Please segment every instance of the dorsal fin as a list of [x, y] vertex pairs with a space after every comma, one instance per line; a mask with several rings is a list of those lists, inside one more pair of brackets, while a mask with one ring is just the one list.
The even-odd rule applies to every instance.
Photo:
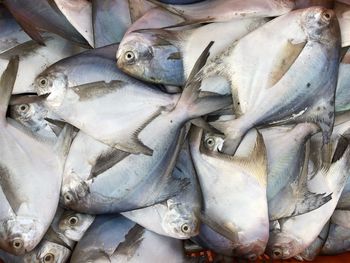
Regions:
[[14, 86], [17, 74], [19, 62], [19, 56], [15, 56], [10, 59], [10, 60], [7, 66], [0, 79], [0, 122], [4, 123], [6, 119], [6, 114], [8, 106]]

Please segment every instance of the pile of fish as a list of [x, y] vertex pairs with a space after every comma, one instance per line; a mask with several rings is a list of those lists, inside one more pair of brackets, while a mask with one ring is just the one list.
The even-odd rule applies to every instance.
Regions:
[[193, 256], [199, 251], [209, 250], [215, 253], [214, 262], [232, 262], [234, 258], [253, 262], [260, 258], [312, 260], [319, 254], [332, 255], [350, 251], [350, 53], [350, 1], [342, 0], [163, 0], [1, 0], [0, 9], [0, 258], [4, 263], [33, 262], [57, 263], [118, 262], [208, 262], [213, 260]]

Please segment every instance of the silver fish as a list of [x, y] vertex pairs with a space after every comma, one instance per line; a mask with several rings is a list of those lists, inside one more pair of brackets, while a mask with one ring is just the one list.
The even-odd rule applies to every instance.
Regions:
[[349, 174], [349, 168], [350, 164], [349, 160], [350, 154], [349, 141], [344, 138], [340, 138], [333, 157], [331, 158], [332, 162], [328, 169], [321, 169], [317, 171], [311, 183], [313, 188], [319, 191], [324, 191], [332, 194], [332, 199], [321, 207], [305, 214], [285, 219], [280, 221], [280, 229], [270, 233], [270, 237], [267, 249], [268, 254], [275, 259], [287, 259], [298, 255], [303, 252], [306, 248], [310, 246], [320, 233], [325, 225], [331, 217], [336, 206]]
[[[149, 82], [173, 85], [183, 85], [188, 77], [195, 62], [200, 53], [210, 41], [215, 41], [209, 59], [213, 58], [228, 46], [268, 21], [268, 19], [259, 18], [251, 19], [232, 20], [232, 21], [221, 23], [214, 23], [193, 29], [189, 29], [185, 30], [181, 27], [169, 30], [159, 29], [136, 30], [135, 32], [131, 32], [124, 37], [120, 45], [117, 53], [118, 67], [128, 74], [135, 77]], [[213, 81], [210, 85], [220, 86]], [[221, 37], [225, 34], [225, 38]]]
[[181, 262], [185, 262], [185, 258], [181, 241], [167, 237], [161, 236], [147, 230], [133, 222], [119, 215], [111, 216], [98, 216], [81, 241], [77, 245], [72, 256], [71, 263], [102, 262], [110, 262], [115, 263], [130, 262], [171, 262], [176, 263]]
[[122, 213], [122, 215], [137, 223], [145, 228], [158, 234], [180, 239], [187, 239], [198, 234], [200, 222], [199, 216], [201, 208], [201, 193], [187, 144], [185, 141], [185, 145], [179, 154], [179, 156], [172, 174], [172, 176], [180, 180], [189, 179], [189, 185], [179, 194], [159, 204], [156, 204], [150, 207]]
[[[59, 198], [59, 190], [61, 185], [63, 164], [65, 157], [65, 152], [70, 144], [73, 129], [66, 127], [62, 132], [57, 142], [38, 137], [20, 124], [12, 119], [6, 117], [6, 113], [18, 67], [18, 56], [11, 59], [7, 68], [1, 77], [0, 82], [1, 91], [0, 110], [0, 138], [1, 142], [0, 181], [0, 185], [2, 189], [2, 199], [6, 197], [7, 202], [3, 202], [0, 206], [5, 206], [0, 210], [7, 209], [7, 211], [2, 215], [0, 229], [0, 248], [16, 255], [23, 254], [32, 250], [38, 244], [50, 225], [56, 210]], [[39, 187], [44, 184], [46, 187]], [[52, 148], [57, 147], [56, 151]], [[42, 208], [44, 204], [44, 211]]]
[[[224, 132], [226, 136], [223, 149], [228, 154], [233, 154], [247, 131], [253, 127], [271, 123], [302, 122], [309, 121], [318, 124], [323, 132], [325, 144], [329, 141], [334, 119], [334, 99], [339, 61], [340, 44], [339, 39], [339, 28], [334, 11], [320, 7], [311, 7], [306, 9], [296, 10], [269, 22], [241, 39], [236, 43], [232, 45], [215, 60], [205, 66], [202, 71], [203, 79], [213, 76], [219, 76], [227, 80], [228, 86], [232, 88], [232, 94], [234, 102], [234, 110], [238, 118], [231, 121], [213, 123], [214, 127]], [[260, 42], [259, 49], [250, 47], [258, 41]], [[284, 27], [283, 33], [279, 34], [278, 28]], [[318, 94], [317, 99], [311, 94]]]
[[255, 258], [263, 254], [268, 239], [269, 225], [266, 191], [267, 179], [267, 160], [266, 151], [263, 139], [261, 133], [253, 134], [253, 143], [242, 144], [241, 151], [242, 155], [232, 157], [218, 152], [208, 150], [205, 145], [201, 145], [202, 132], [198, 129], [193, 129], [190, 138], [190, 145], [191, 153], [199, 179], [204, 199], [202, 220], [215, 231], [234, 242], [234, 251], [235, 255], [246, 259]]
[[69, 258], [72, 252], [64, 246], [49, 241], [43, 240], [34, 250], [22, 256], [15, 256], [0, 250], [0, 259], [7, 263], [43, 263], [41, 262], [50, 263], [66, 263]]
[[[169, 110], [163, 109], [141, 130], [139, 136], [140, 140], [153, 149], [153, 156], [131, 154], [126, 156], [114, 166], [95, 177], [83, 182], [80, 187], [74, 187], [73, 191], [69, 191], [64, 194], [65, 205], [77, 211], [92, 213], [100, 213], [123, 212], [128, 211], [155, 204], [165, 200], [169, 198], [169, 193], [175, 194], [182, 189], [187, 184], [182, 180], [174, 180], [171, 176], [171, 172], [175, 164], [183, 139], [183, 126], [189, 119], [200, 116], [229, 105], [231, 102], [228, 97], [217, 96], [213, 96], [198, 98], [200, 82], [196, 81], [195, 74], [204, 63], [210, 46], [208, 46], [199, 59], [194, 68], [193, 74], [185, 88], [175, 108]], [[124, 175], [127, 171], [128, 176], [127, 181]]]

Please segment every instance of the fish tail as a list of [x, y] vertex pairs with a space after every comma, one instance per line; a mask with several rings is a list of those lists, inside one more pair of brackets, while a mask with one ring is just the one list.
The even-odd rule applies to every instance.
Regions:
[[188, 120], [196, 118], [218, 110], [228, 106], [232, 104], [232, 100], [231, 96], [213, 95], [205, 96], [200, 93], [200, 89], [202, 80], [197, 74], [202, 68], [205, 64], [209, 55], [209, 51], [214, 42], [212, 40], [204, 50], [197, 60], [188, 78], [181, 96], [176, 106], [177, 110], [185, 112], [185, 119]]

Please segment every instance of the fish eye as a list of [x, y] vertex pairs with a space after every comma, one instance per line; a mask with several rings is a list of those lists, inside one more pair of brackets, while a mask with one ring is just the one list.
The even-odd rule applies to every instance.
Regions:
[[38, 79], [38, 83], [40, 87], [46, 87], [48, 85], [48, 81], [47, 78], [43, 77], [42, 77]]
[[55, 256], [51, 253], [49, 253], [45, 255], [43, 259], [43, 262], [46, 263], [50, 263], [54, 262], [55, 258]]
[[215, 145], [215, 141], [214, 138], [210, 137], [205, 140], [207, 141], [205, 141], [207, 146], [212, 147]]
[[276, 258], [280, 258], [282, 255], [283, 254], [281, 249], [277, 248], [273, 250], [273, 256]]
[[331, 14], [329, 12], [325, 11], [326, 12], [323, 12], [322, 16], [326, 21], [327, 19], [327, 21], [331, 19]]
[[183, 224], [181, 227], [181, 231], [184, 233], [188, 233], [190, 230], [190, 226], [189, 228], [188, 224]]
[[64, 194], [64, 200], [69, 203], [70, 202], [73, 200], [73, 196], [69, 193], [65, 193], [67, 194]]
[[23, 241], [20, 239], [16, 238], [16, 239], [12, 241], [12, 247], [16, 249], [21, 249], [24, 245]]
[[256, 261], [257, 259], [257, 255], [253, 254], [251, 254], [246, 258], [250, 261]]
[[125, 60], [129, 63], [130, 63], [134, 62], [136, 57], [135, 58], [135, 54], [131, 51], [127, 51], [124, 55]]
[[68, 223], [72, 226], [76, 225], [77, 224], [79, 220], [76, 216], [73, 216], [68, 219]]
[[19, 107], [19, 111], [23, 113], [26, 113], [29, 109], [29, 105], [27, 104], [21, 104]]

